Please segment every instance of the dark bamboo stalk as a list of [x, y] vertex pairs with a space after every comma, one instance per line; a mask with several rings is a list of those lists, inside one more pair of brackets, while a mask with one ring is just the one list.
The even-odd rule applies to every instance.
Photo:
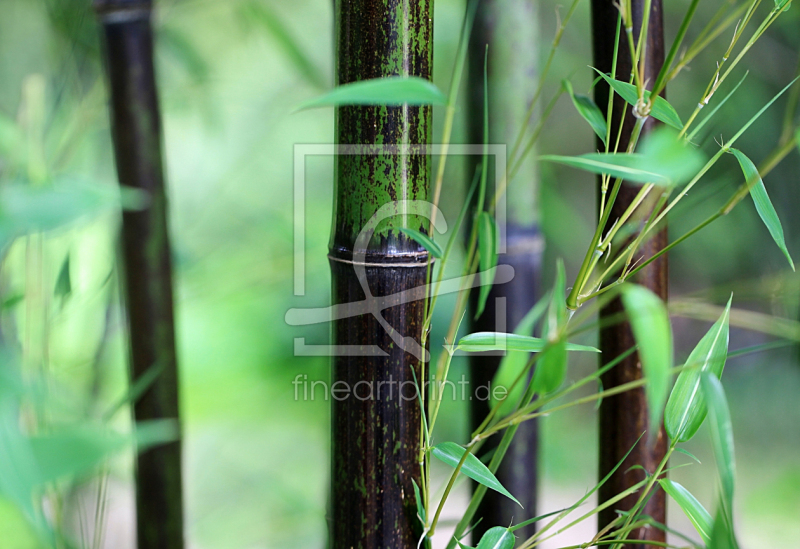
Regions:
[[[414, 386], [414, 376], [422, 383], [421, 359], [404, 349], [414, 350], [421, 340], [425, 303], [424, 299], [397, 304], [382, 311], [382, 319], [369, 314], [334, 321], [332, 338], [336, 345], [350, 345], [365, 349], [378, 346], [385, 356], [356, 356], [347, 352], [333, 358], [332, 387], [351, 390], [346, 396], [332, 401], [332, 502], [331, 535], [333, 549], [415, 548], [422, 530], [416, 512], [412, 479], [420, 484], [420, 405]], [[428, 253], [398, 230], [403, 226], [425, 231], [430, 221], [418, 215], [395, 215], [380, 223], [368, 247], [357, 238], [374, 214], [387, 205], [394, 215], [404, 210], [394, 201], [427, 199], [430, 167], [425, 150], [402, 155], [390, 150], [374, 151], [374, 145], [426, 145], [430, 143], [431, 107], [348, 106], [337, 108], [337, 154], [334, 222], [329, 254], [332, 277], [332, 303], [343, 304], [365, 300], [367, 291], [373, 296], [387, 296], [425, 284]], [[432, 4], [430, 0], [340, 0], [335, 3], [338, 84], [391, 75], [409, 75], [431, 79], [432, 53]], [[406, 345], [406, 337], [416, 343]]]
[[[130, 337], [131, 383], [155, 367], [162, 370], [157, 379], [133, 406], [135, 421], [179, 418], [177, 363], [175, 345], [172, 278], [167, 216], [167, 200], [163, 171], [160, 117], [153, 64], [153, 38], [150, 20], [152, 7], [151, 0], [98, 0], [95, 5], [102, 26], [110, 91], [111, 126], [118, 177], [121, 185], [146, 191], [149, 205], [139, 211], [124, 211], [122, 222], [123, 275]], [[137, 456], [136, 477], [137, 542], [140, 549], [183, 549], [181, 443], [176, 441], [141, 453]]]
[[[638, 389], [604, 399], [599, 411], [599, 477], [605, 476], [635, 443], [648, 426], [648, 412], [644, 389]], [[614, 49], [619, 46], [616, 78], [627, 82], [631, 74], [631, 58], [623, 27], [619, 45], [615, 44], [615, 33], [619, 11], [611, 0], [592, 0], [592, 24], [595, 67], [606, 73], [611, 72]], [[640, 465], [652, 474], [664, 457], [668, 443], [663, 424], [652, 444], [648, 446], [643, 439], [599, 492], [599, 501], [606, 501], [644, 478], [646, 474], [640, 469], [631, 470], [632, 465]], [[647, 39], [644, 82], [651, 87], [664, 62], [662, 0], [652, 0]], [[635, 344], [629, 323], [616, 323], [601, 330], [600, 343], [603, 360], [611, 360]], [[647, 287], [666, 300], [668, 295], [668, 264], [666, 254], [640, 272], [634, 281]], [[643, 377], [638, 354], [634, 353], [602, 377], [603, 388], [608, 389]], [[614, 97], [611, 135], [615, 136], [621, 122], [623, 127], [619, 150], [626, 150], [636, 121], [630, 109], [618, 95]], [[640, 187], [623, 184], [612, 210], [610, 220], [617, 219], [631, 203]], [[666, 519], [666, 497], [662, 490], [658, 489], [645, 507], [644, 513], [663, 523]], [[635, 259], [650, 257], [668, 244], [666, 226], [642, 246]], [[617, 517], [615, 509], [629, 510], [640, 496], [634, 494], [599, 514], [598, 525], [601, 529]], [[632, 0], [632, 18], [635, 43], [638, 43], [646, 0]], [[656, 528], [641, 528], [631, 532], [628, 538], [664, 542], [666, 533]], [[604, 82], [595, 87], [595, 100], [602, 110], [607, 109], [609, 88]], [[624, 310], [618, 298], [601, 311], [601, 318], [613, 318]], [[654, 128], [656, 121], [651, 116], [644, 125], [642, 135]], [[628, 544], [628, 548], [641, 546]]]
[[[537, 5], [534, 0], [483, 0], [478, 7], [471, 40], [469, 57], [470, 137], [474, 144], [483, 142], [484, 78], [484, 56], [488, 55], [489, 143], [506, 144], [509, 152], [522, 125], [538, 84], [538, 28]], [[473, 324], [472, 331], [512, 331], [535, 303], [540, 293], [540, 274], [544, 241], [539, 231], [537, 202], [538, 172], [531, 154], [508, 187], [508, 216], [505, 230], [500, 233], [507, 249], [498, 261], [514, 267], [514, 279], [509, 283], [495, 286], [490, 293], [484, 313]], [[538, 423], [534, 420], [521, 424], [495, 476], [522, 502], [524, 510], [503, 495], [493, 491], [486, 492], [474, 519], [482, 519], [473, 530], [473, 540], [478, 540], [491, 526], [504, 526], [533, 517], [536, 510], [538, 430]], [[491, 382], [503, 357], [475, 353], [470, 360], [472, 391]], [[489, 412], [491, 402], [473, 398], [471, 405], [471, 420], [474, 429], [481, 423]], [[535, 525], [529, 525], [516, 534], [522, 540], [534, 534]], [[497, 317], [496, 298], [505, 298], [505, 316]], [[487, 452], [495, 448], [500, 438], [490, 438], [482, 449]]]

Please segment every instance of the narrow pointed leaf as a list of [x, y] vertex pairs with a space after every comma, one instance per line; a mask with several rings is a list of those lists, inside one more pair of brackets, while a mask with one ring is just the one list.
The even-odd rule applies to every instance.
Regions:
[[567, 321], [565, 294], [566, 294], [566, 276], [563, 261], [559, 260], [557, 264], [557, 269], [555, 283], [552, 291], [551, 300], [543, 328], [543, 334], [550, 344], [550, 346], [539, 360], [534, 370], [532, 383], [534, 391], [539, 394], [547, 394], [559, 388], [566, 376], [567, 362], [567, 344], [562, 336], [563, 328]]
[[426, 523], [426, 514], [424, 506], [422, 500], [419, 487], [413, 478], [412, 481], [417, 509], [418, 516], [422, 524], [425, 525]]
[[624, 179], [629, 182], [640, 183], [654, 183], [660, 185], [666, 185], [670, 182], [666, 177], [651, 170], [641, 168], [645, 164], [643, 155], [639, 153], [590, 153], [577, 156], [547, 155], [539, 156], [540, 160], [558, 163], [597, 174], [603, 174]]
[[708, 512], [691, 493], [678, 483], [668, 479], [660, 479], [659, 482], [664, 491], [678, 504], [690, 520], [700, 535], [704, 543], [708, 544], [710, 540], [713, 526], [711, 515]]
[[757, 168], [751, 160], [739, 150], [735, 149], [730, 149], [731, 153], [737, 158], [744, 174], [746, 180], [750, 185], [750, 194], [760, 217], [766, 226], [776, 244], [786, 257], [793, 271], [795, 270], [795, 266], [786, 246], [782, 226], [776, 211], [768, 195], [762, 179]]
[[321, 96], [306, 102], [300, 106], [299, 110], [319, 107], [343, 105], [441, 105], [446, 104], [446, 98], [438, 88], [428, 80], [418, 77], [408, 77], [395, 76], [365, 80], [339, 86]]
[[737, 542], [730, 517], [723, 508], [722, 502], [717, 510], [713, 525], [711, 538], [707, 546], [708, 549], [738, 549], [738, 542]]
[[[460, 472], [479, 483], [504, 495], [520, 505], [519, 501], [515, 498], [505, 489], [491, 472], [476, 456], [469, 454], [461, 468]], [[453, 442], [444, 442], [435, 446], [432, 450], [432, 455], [441, 461], [455, 468], [461, 460], [463, 455], [466, 450], [459, 445]]]
[[[468, 352], [503, 351], [514, 351], [539, 352], [547, 346], [547, 340], [540, 338], [509, 333], [495, 332], [476, 332], [459, 339], [456, 349]], [[572, 351], [600, 352], [598, 348], [571, 343], [566, 343], [566, 349]]]
[[478, 544], [477, 549], [513, 549], [515, 540], [515, 537], [508, 528], [498, 527], [489, 528], [483, 536]]
[[400, 228], [400, 231], [421, 245], [434, 257], [438, 259], [442, 258], [443, 254], [442, 248], [431, 238], [427, 235], [417, 230], [409, 228]]
[[709, 372], [703, 372], [701, 379], [702, 390], [708, 406], [712, 438], [717, 465], [721, 481], [723, 495], [728, 509], [732, 509], [735, 483], [735, 462], [733, 432], [729, 408], [723, 387], [719, 379]]
[[562, 85], [569, 94], [576, 109], [581, 116], [587, 121], [594, 131], [604, 144], [606, 143], [607, 125], [606, 118], [593, 100], [588, 96], [579, 94], [575, 94], [571, 83], [567, 80], [563, 80]]
[[481, 283], [478, 302], [475, 317], [478, 318], [483, 312], [489, 294], [492, 288], [493, 280], [493, 273], [492, 269], [497, 265], [497, 243], [498, 233], [495, 219], [486, 211], [480, 213], [478, 218], [479, 230], [479, 257], [480, 279]]
[[[654, 118], [678, 130], [682, 130], [683, 124], [676, 110], [663, 98], [659, 96], [654, 99], [650, 115]], [[594, 69], [611, 87], [616, 93], [632, 106], [636, 105], [638, 101], [638, 93], [637, 89], [634, 85], [611, 78], [597, 69]], [[644, 101], [649, 101], [651, 92], [645, 89], [644, 94]]]
[[722, 375], [727, 355], [729, 335], [729, 321], [731, 300], [729, 300], [725, 311], [692, 351], [686, 362], [687, 368], [680, 373], [668, 400], [665, 412], [665, 427], [670, 439], [684, 442], [692, 438], [704, 420], [707, 412], [706, 402], [700, 385], [702, 372], [709, 372], [718, 378]]
[[669, 388], [669, 371], [673, 362], [673, 349], [672, 332], [668, 313], [662, 300], [650, 290], [638, 285], [628, 285], [623, 287], [622, 298], [639, 350], [643, 371], [647, 381], [645, 388], [649, 413], [649, 438], [654, 437], [657, 432]]

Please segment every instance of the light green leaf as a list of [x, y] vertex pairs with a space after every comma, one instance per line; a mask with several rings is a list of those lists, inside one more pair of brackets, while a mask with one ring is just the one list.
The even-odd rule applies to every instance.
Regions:
[[791, 4], [792, 0], [774, 0], [776, 9], [780, 10], [782, 12], [788, 11], [788, 10], [791, 6]]
[[730, 149], [730, 151], [738, 160], [747, 182], [750, 184], [750, 193], [758, 213], [760, 217], [768, 229], [773, 239], [786, 257], [794, 272], [795, 266], [786, 246], [782, 226], [776, 211], [773, 206], [768, 195], [762, 179], [757, 168], [751, 160], [739, 150], [735, 149]]
[[71, 294], [72, 290], [70, 271], [70, 255], [67, 254], [59, 271], [54, 288], [54, 295], [63, 299], [66, 299]]
[[687, 368], [680, 373], [670, 395], [665, 412], [665, 424], [666, 432], [672, 440], [684, 442], [692, 438], [704, 420], [707, 412], [706, 403], [700, 385], [702, 372], [709, 372], [719, 378], [722, 374], [727, 356], [729, 333], [729, 321], [731, 302], [730, 298], [725, 311], [700, 341], [690, 354], [686, 362]]
[[690, 520], [700, 535], [704, 543], [709, 544], [712, 531], [712, 518], [708, 512], [691, 493], [678, 483], [668, 479], [660, 479], [659, 483], [664, 490], [681, 508]]
[[479, 258], [480, 278], [481, 284], [475, 318], [480, 317], [485, 307], [486, 301], [493, 285], [492, 270], [497, 264], [498, 231], [495, 220], [489, 213], [484, 211], [478, 216], [479, 232], [478, 242], [479, 246]]
[[[682, 129], [683, 125], [677, 112], [663, 97], [657, 96], [653, 102], [650, 116], [678, 130]], [[635, 106], [638, 102], [638, 93], [637, 89], [634, 85], [611, 78], [597, 69], [594, 69], [611, 87], [616, 93], [632, 106]], [[645, 101], [649, 101], [651, 92], [645, 89], [643, 96]]]
[[654, 183], [658, 185], [668, 185], [669, 181], [666, 177], [651, 170], [641, 168], [645, 163], [642, 153], [589, 153], [577, 156], [545, 155], [538, 157], [543, 161], [555, 162], [596, 174], [606, 174], [613, 177], [623, 178], [627, 181], [637, 183]]
[[434, 257], [438, 259], [442, 258], [443, 254], [442, 248], [431, 238], [427, 235], [417, 230], [409, 228], [400, 228], [400, 231], [421, 245]]
[[645, 388], [649, 413], [649, 437], [651, 441], [657, 432], [669, 387], [669, 371], [673, 362], [673, 343], [672, 332], [668, 313], [662, 300], [650, 290], [638, 285], [625, 285], [622, 292], [622, 301], [627, 312], [630, 324], [638, 346], [644, 374], [647, 381]]
[[588, 96], [574, 93], [571, 83], [567, 80], [563, 80], [562, 85], [570, 96], [575, 107], [580, 115], [587, 121], [594, 131], [604, 144], [606, 143], [607, 125], [606, 118], [592, 99]]
[[724, 510], [724, 504], [721, 503], [717, 510], [714, 522], [710, 541], [707, 546], [707, 549], [738, 549], [738, 543], [736, 539], [730, 515]]
[[[456, 349], [467, 352], [508, 351], [540, 352], [547, 346], [547, 340], [530, 336], [524, 336], [511, 333], [493, 332], [476, 332], [463, 337], [458, 342]], [[577, 351], [600, 352], [599, 349], [589, 346], [570, 343], [566, 343], [566, 350]]]
[[562, 333], [567, 320], [565, 295], [566, 291], [566, 277], [563, 262], [559, 259], [554, 287], [552, 291], [550, 304], [543, 327], [543, 335], [550, 344], [548, 348], [535, 366], [532, 381], [534, 392], [541, 394], [547, 394], [559, 388], [566, 375], [568, 345], [564, 339]]
[[[519, 376], [527, 364], [529, 354], [521, 351], [509, 351], [501, 360], [499, 367], [492, 381], [492, 386], [509, 388]], [[548, 307], [550, 301], [545, 294], [527, 313], [514, 329], [514, 334], [525, 336], [532, 334], [536, 323]], [[510, 413], [523, 394], [525, 383], [519, 383], [507, 394], [498, 412], [501, 416]], [[492, 392], [493, 405], [497, 402]]]
[[708, 405], [713, 445], [718, 469], [720, 475], [723, 494], [728, 509], [733, 509], [733, 503], [735, 480], [735, 465], [733, 431], [729, 408], [723, 387], [719, 379], [709, 372], [702, 372], [701, 383], [704, 397]]
[[423, 105], [446, 105], [446, 98], [438, 88], [428, 80], [418, 77], [411, 77], [391, 76], [360, 81], [339, 86], [321, 96], [306, 102], [301, 105], [298, 110], [327, 106], [348, 105]]
[[[469, 454], [461, 468], [460, 472], [479, 483], [504, 495], [512, 500], [521, 506], [518, 500], [511, 495], [500, 483], [487, 467], [473, 454]], [[432, 448], [432, 455], [438, 459], [454, 468], [457, 466], [466, 450], [459, 445], [453, 442], [443, 442]]]
[[489, 528], [483, 536], [478, 544], [477, 549], [513, 549], [515, 540], [515, 537], [508, 528], [498, 527]]

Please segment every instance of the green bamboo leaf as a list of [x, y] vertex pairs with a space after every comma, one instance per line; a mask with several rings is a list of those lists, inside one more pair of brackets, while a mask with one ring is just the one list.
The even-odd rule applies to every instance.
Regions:
[[725, 511], [723, 502], [719, 504], [715, 518], [710, 541], [707, 546], [707, 549], [738, 549], [739, 547], [735, 535], [730, 515]]
[[710, 421], [712, 426], [711, 433], [718, 470], [720, 475], [723, 494], [728, 509], [732, 509], [735, 483], [735, 465], [733, 431], [729, 408], [723, 387], [719, 379], [709, 372], [702, 372], [701, 383], [704, 397], [708, 405]]
[[737, 158], [746, 179], [750, 186], [750, 193], [758, 213], [779, 248], [785, 255], [794, 272], [795, 266], [786, 246], [782, 226], [776, 211], [768, 195], [762, 179], [757, 168], [751, 160], [739, 150], [730, 148], [730, 152]]
[[418, 516], [422, 524], [425, 525], [426, 523], [426, 512], [422, 500], [419, 487], [412, 477], [412, 481], [417, 509]]
[[708, 544], [710, 540], [713, 526], [711, 515], [708, 512], [691, 493], [678, 483], [668, 479], [660, 479], [659, 482], [664, 491], [678, 504], [690, 520], [701, 537], [704, 543]]
[[409, 228], [400, 228], [400, 231], [421, 245], [434, 257], [438, 259], [442, 258], [443, 254], [442, 248], [431, 238], [427, 235], [417, 230]]
[[639, 153], [589, 153], [577, 156], [545, 155], [539, 157], [540, 160], [558, 163], [597, 174], [606, 174], [613, 177], [623, 178], [627, 181], [637, 183], [654, 183], [660, 185], [668, 185], [669, 181], [665, 176], [641, 167], [645, 164], [643, 155]]
[[607, 125], [605, 117], [599, 108], [591, 98], [585, 95], [579, 94], [575, 94], [571, 83], [567, 80], [563, 80], [562, 85], [570, 96], [575, 107], [580, 115], [587, 121], [594, 131], [604, 144], [606, 143]]
[[727, 356], [731, 299], [729, 299], [725, 311], [700, 341], [690, 354], [686, 362], [687, 368], [680, 373], [668, 400], [665, 412], [665, 424], [666, 432], [672, 440], [684, 442], [692, 438], [704, 420], [707, 412], [706, 403], [700, 385], [702, 372], [709, 372], [719, 378], [722, 374]]
[[479, 246], [479, 257], [480, 279], [481, 283], [478, 302], [475, 316], [476, 320], [482, 313], [485, 307], [486, 301], [493, 285], [492, 270], [497, 264], [497, 260], [498, 232], [496, 223], [494, 219], [489, 213], [484, 211], [478, 216], [479, 232], [478, 242]]
[[776, 9], [780, 10], [782, 12], [788, 11], [788, 10], [791, 6], [791, 4], [792, 0], [774, 0], [775, 5]]
[[418, 77], [391, 76], [360, 81], [339, 86], [328, 92], [316, 98], [303, 103], [297, 110], [328, 106], [349, 105], [437, 105], [446, 105], [446, 98], [438, 88], [428, 80]]
[[515, 540], [515, 537], [509, 529], [497, 526], [489, 529], [485, 533], [478, 544], [477, 549], [513, 549]]
[[[504, 495], [520, 505], [519, 501], [508, 492], [486, 466], [473, 454], [469, 454], [461, 468], [460, 472], [479, 483]], [[432, 448], [432, 455], [441, 461], [453, 467], [457, 467], [462, 457], [466, 450], [459, 445], [453, 442], [443, 442]]]
[[72, 287], [70, 273], [70, 254], [68, 253], [65, 258], [59, 271], [59, 273], [55, 283], [54, 291], [54, 295], [63, 299], [67, 299], [72, 291]]
[[[657, 96], [653, 102], [650, 116], [678, 130], [683, 129], [683, 124], [676, 110], [663, 97]], [[638, 93], [637, 89], [634, 85], [611, 78], [597, 69], [594, 69], [611, 87], [614, 91], [628, 103], [634, 107], [638, 102]], [[645, 89], [644, 94], [644, 101], [649, 101], [651, 92]]]
[[[519, 376], [527, 364], [529, 353], [518, 351], [509, 351], [502, 359], [492, 382], [492, 387], [510, 387]], [[535, 325], [547, 309], [550, 302], [546, 294], [532, 307], [515, 328], [513, 334], [527, 336], [533, 333]], [[504, 415], [510, 413], [523, 394], [525, 383], [518, 383], [507, 395], [497, 413]], [[496, 404], [497, 400], [492, 392], [493, 403]]]
[[[467, 352], [510, 351], [539, 352], [547, 346], [547, 340], [530, 336], [517, 335], [512, 333], [492, 332], [476, 332], [463, 337], [458, 342], [456, 349]], [[600, 352], [598, 348], [571, 343], [566, 343], [566, 350], [573, 351]]]
[[643, 371], [647, 381], [645, 388], [649, 412], [649, 425], [648, 432], [651, 439], [657, 432], [669, 388], [669, 371], [673, 362], [673, 337], [668, 312], [662, 300], [650, 290], [638, 285], [623, 285], [622, 298], [639, 350]]
[[552, 291], [550, 304], [543, 327], [543, 335], [550, 345], [538, 362], [534, 370], [532, 383], [534, 392], [541, 394], [547, 394], [559, 388], [566, 375], [568, 345], [562, 336], [562, 332], [567, 320], [565, 295], [566, 291], [566, 277], [563, 262], [559, 259], [554, 287]]

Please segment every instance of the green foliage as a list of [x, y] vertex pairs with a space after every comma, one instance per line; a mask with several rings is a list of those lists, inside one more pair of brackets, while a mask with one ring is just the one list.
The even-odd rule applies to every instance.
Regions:
[[[657, 96], [653, 102], [651, 110], [649, 114], [654, 118], [678, 130], [682, 129], [683, 125], [677, 112], [664, 98]], [[596, 69], [595, 70], [611, 87], [617, 94], [633, 107], [636, 106], [639, 100], [637, 89], [634, 85], [614, 79]], [[645, 89], [644, 95], [644, 101], [650, 101], [650, 92]]]
[[566, 305], [564, 298], [565, 294], [566, 278], [563, 262], [559, 260], [557, 264], [556, 280], [551, 295], [551, 300], [543, 326], [543, 336], [548, 340], [548, 346], [534, 369], [532, 384], [532, 391], [541, 394], [547, 394], [559, 388], [566, 377], [567, 361], [567, 351], [571, 350], [565, 340], [563, 332], [567, 321]]
[[686, 362], [686, 369], [680, 373], [670, 395], [665, 412], [665, 426], [667, 434], [672, 440], [683, 442], [690, 440], [695, 434], [706, 417], [707, 411], [706, 401], [701, 388], [702, 372], [709, 372], [718, 378], [722, 375], [727, 355], [729, 335], [729, 322], [731, 297], [723, 313], [690, 354]]
[[[509, 333], [493, 332], [476, 332], [463, 337], [458, 342], [456, 349], [468, 352], [482, 352], [499, 350], [508, 351], [538, 352], [544, 350], [548, 343], [546, 339]], [[577, 351], [600, 352], [599, 349], [589, 346], [570, 343], [565, 343], [566, 350]]]
[[762, 179], [757, 168], [751, 160], [739, 150], [731, 148], [730, 151], [737, 159], [740, 165], [750, 189], [750, 193], [758, 213], [775, 242], [786, 257], [792, 269], [796, 270], [793, 261], [786, 246], [783, 229], [780, 220], [774, 207], [768, 195]]
[[658, 431], [662, 412], [668, 391], [669, 373], [673, 360], [673, 352], [672, 331], [667, 310], [662, 300], [655, 294], [643, 286], [635, 285], [623, 286], [622, 298], [638, 347], [643, 369], [647, 382], [645, 389], [649, 413], [649, 431], [651, 439]]
[[508, 528], [498, 527], [489, 528], [483, 536], [478, 544], [477, 549], [513, 549], [515, 541], [515, 537]]
[[709, 543], [713, 525], [711, 516], [708, 512], [693, 495], [680, 484], [669, 479], [659, 479], [659, 483], [666, 493], [676, 502], [688, 517], [703, 540], [704, 543]]
[[[460, 471], [470, 478], [481, 484], [506, 496], [521, 506], [518, 500], [502, 486], [495, 476], [476, 456], [469, 454], [463, 464]], [[436, 458], [452, 467], [457, 467], [466, 451], [464, 448], [453, 442], [443, 442], [432, 448], [431, 453]]]
[[711, 428], [711, 432], [718, 471], [720, 476], [723, 496], [726, 509], [733, 510], [733, 505], [735, 478], [735, 465], [733, 431], [727, 400], [720, 380], [706, 370], [701, 377], [701, 383], [703, 394], [708, 406]]
[[497, 226], [493, 217], [488, 212], [482, 211], [478, 217], [478, 223], [479, 231], [478, 235], [480, 278], [481, 283], [475, 317], [480, 317], [483, 312], [488, 297], [492, 287], [494, 273], [493, 268], [497, 266], [498, 232]]
[[417, 77], [392, 76], [355, 82], [339, 86], [330, 91], [299, 106], [298, 110], [330, 106], [353, 105], [433, 105], [446, 105], [446, 97], [434, 84], [427, 80]]
[[438, 259], [442, 258], [444, 253], [441, 247], [431, 238], [427, 235], [417, 230], [409, 228], [400, 228], [400, 231], [424, 247], [433, 257]]
[[580, 115], [586, 120], [603, 143], [606, 144], [607, 125], [606, 118], [592, 99], [588, 96], [580, 94], [575, 94], [571, 83], [567, 80], [562, 80], [562, 86], [571, 97], [573, 104]]

